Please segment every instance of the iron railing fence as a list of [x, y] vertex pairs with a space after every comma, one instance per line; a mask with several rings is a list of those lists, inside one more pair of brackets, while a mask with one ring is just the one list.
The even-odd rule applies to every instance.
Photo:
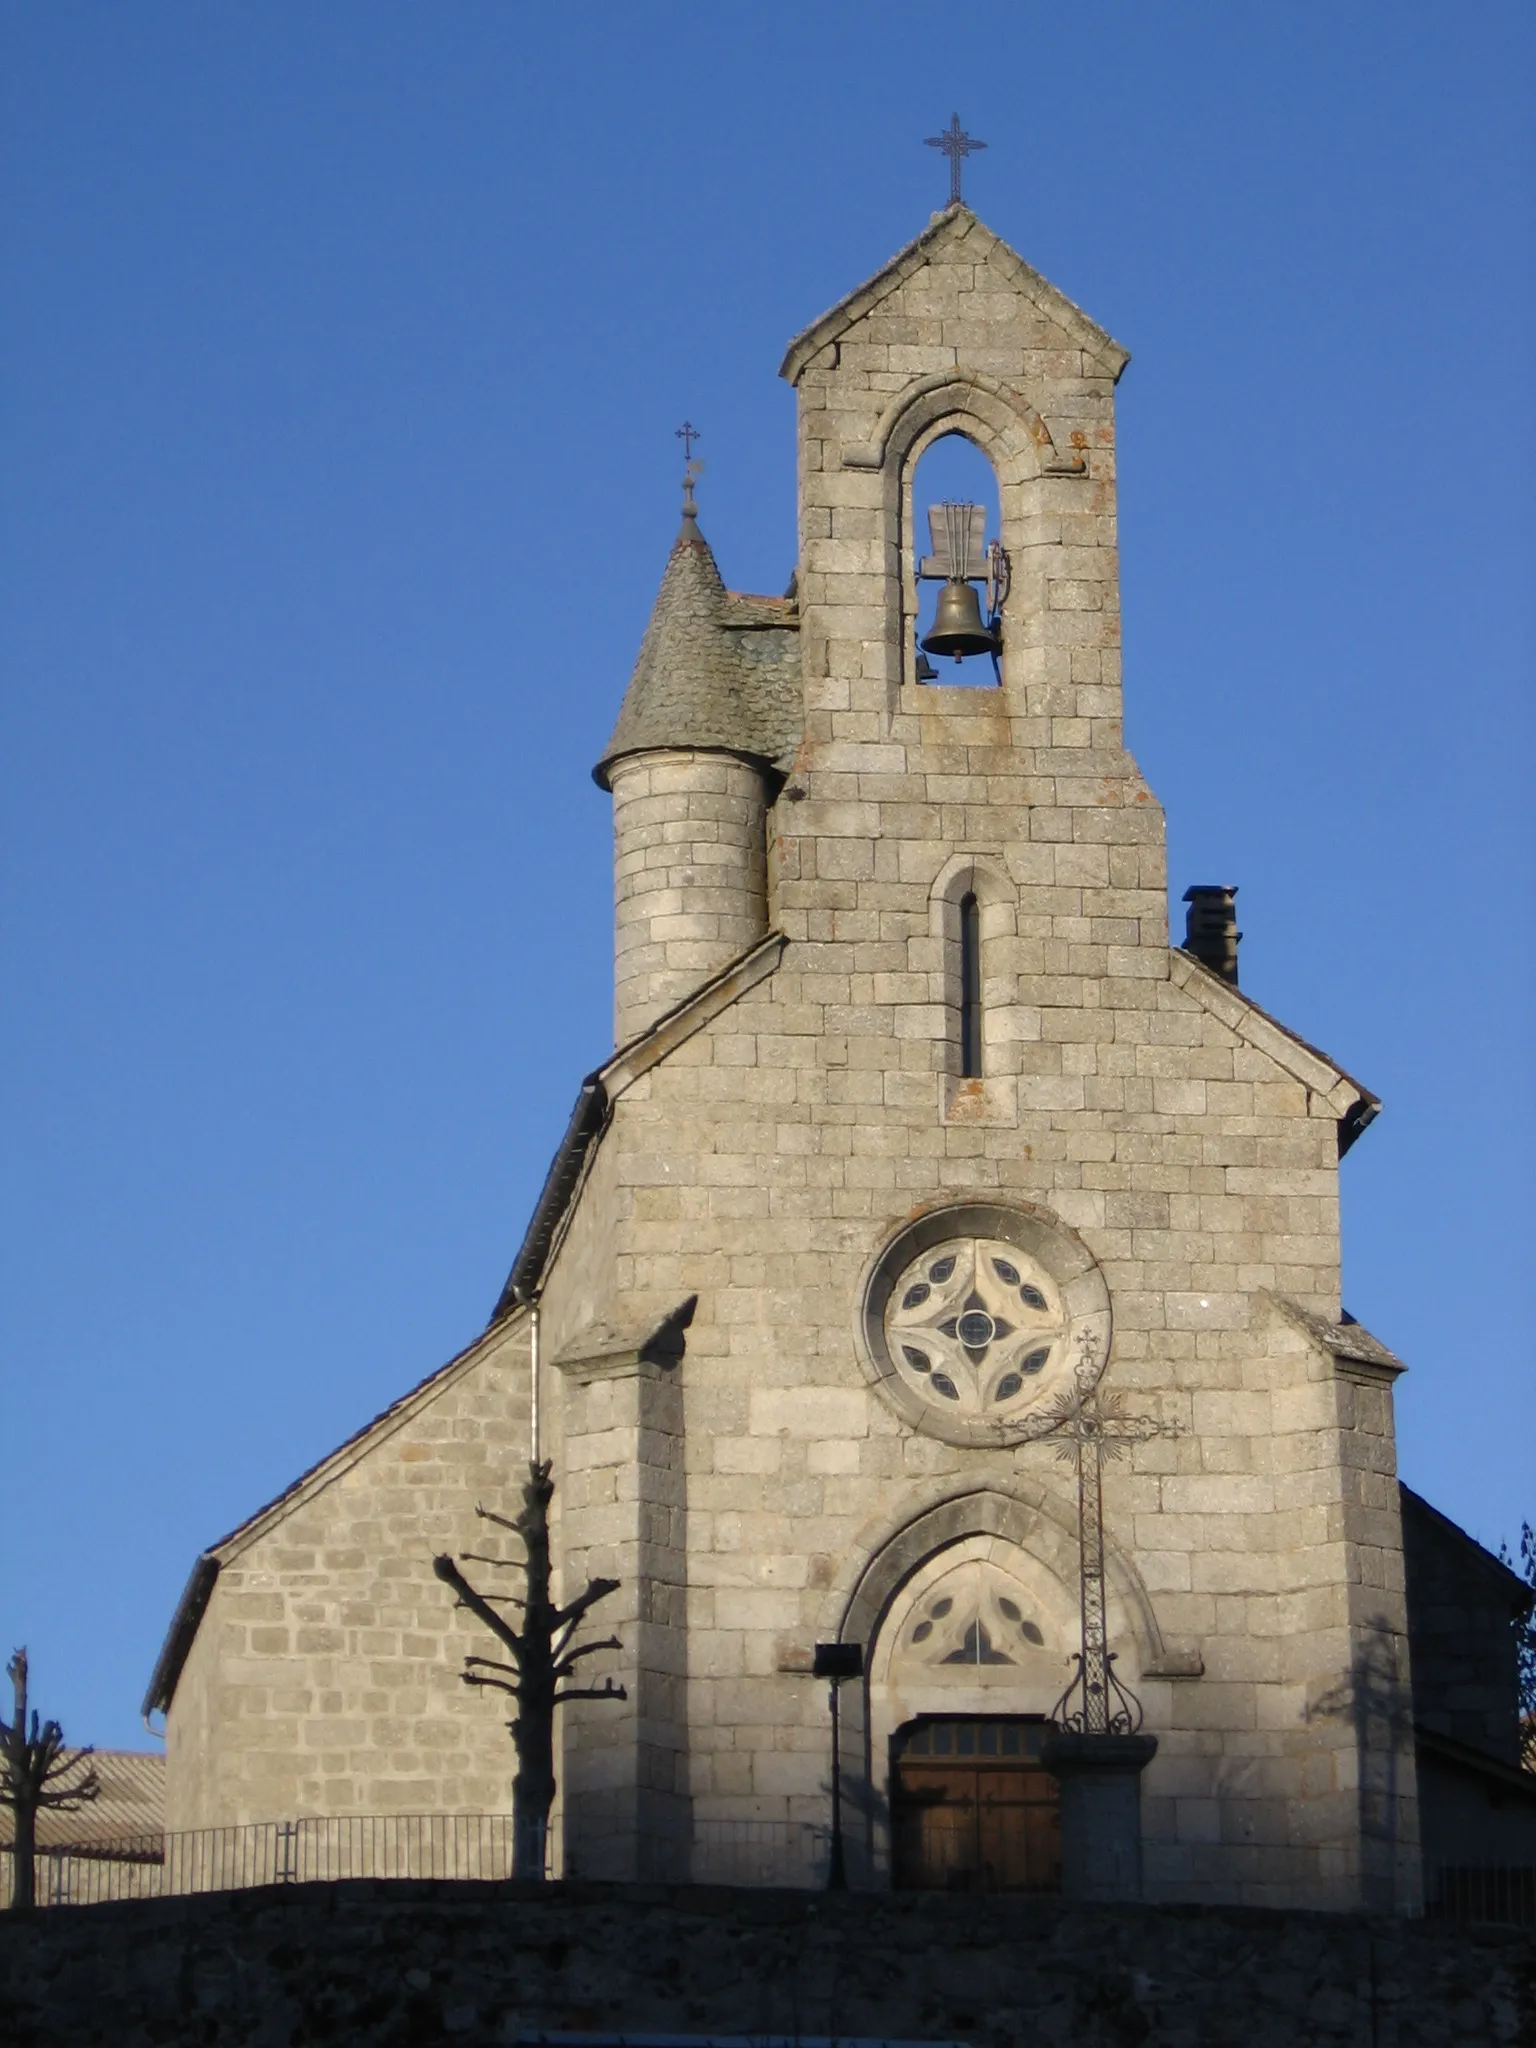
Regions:
[[[34, 1892], [38, 1905], [85, 1904], [353, 1878], [444, 1878], [491, 1881], [510, 1877], [512, 1857], [511, 1815], [363, 1815], [258, 1823], [37, 1849]], [[766, 1819], [702, 1818], [695, 1821], [686, 1867], [693, 1883], [817, 1890], [825, 1885], [829, 1858], [828, 1830], [816, 1824]], [[11, 1851], [0, 1844], [0, 1903], [10, 1902], [13, 1883]]]
[[[35, 1896], [38, 1904], [81, 1904], [239, 1889], [285, 1882], [321, 1882], [364, 1877], [504, 1879], [510, 1875], [512, 1855], [511, 1815], [359, 1815], [249, 1824], [59, 1847], [40, 1847], [36, 1853]], [[13, 1888], [12, 1851], [0, 1846], [0, 1899], [10, 1900]]]
[[[213, 1892], [284, 1883], [313, 1883], [355, 1878], [438, 1878], [493, 1882], [510, 1877], [512, 1856], [511, 1815], [352, 1815], [261, 1823], [37, 1849], [35, 1887], [38, 1905], [79, 1904]], [[694, 1883], [818, 1890], [827, 1883], [829, 1831], [814, 1823], [765, 1819], [697, 1818], [693, 1828], [688, 1873]], [[1426, 1915], [1431, 1919], [1536, 1927], [1536, 1865], [1431, 1865], [1426, 1872]], [[0, 1843], [0, 1904], [10, 1903], [13, 1887], [12, 1850]]]
[[813, 1823], [767, 1819], [701, 1818], [695, 1818], [689, 1875], [694, 1883], [759, 1888], [824, 1889], [830, 1861], [830, 1833], [827, 1827]]
[[1433, 1919], [1500, 1924], [1536, 1929], [1536, 1865], [1440, 1865], [1432, 1865], [1427, 1873], [1425, 1915]]

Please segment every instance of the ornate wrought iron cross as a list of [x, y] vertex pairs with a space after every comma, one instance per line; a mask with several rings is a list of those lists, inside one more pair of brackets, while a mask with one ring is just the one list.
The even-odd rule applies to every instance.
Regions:
[[950, 127], [939, 136], [925, 139], [925, 145], [941, 150], [949, 158], [950, 176], [950, 205], [962, 203], [962, 161], [968, 154], [984, 150], [987, 144], [966, 134], [961, 127], [957, 113], [953, 112]]
[[692, 461], [692, 443], [702, 437], [701, 432], [686, 420], [675, 432], [675, 438], [683, 439], [685, 447], [685, 461]]
[[1152, 1416], [1127, 1414], [1121, 1396], [1096, 1392], [1097, 1368], [1092, 1337], [1083, 1338], [1072, 1386], [1025, 1426], [1025, 1440], [1054, 1442], [1060, 1460], [1077, 1459], [1081, 1649], [1076, 1655], [1077, 1672], [1050, 1715], [1059, 1727], [1086, 1734], [1132, 1734], [1142, 1725], [1141, 1703], [1114, 1673], [1115, 1654], [1108, 1649], [1102, 1497], [1103, 1462], [1123, 1456], [1128, 1445], [1177, 1430]]

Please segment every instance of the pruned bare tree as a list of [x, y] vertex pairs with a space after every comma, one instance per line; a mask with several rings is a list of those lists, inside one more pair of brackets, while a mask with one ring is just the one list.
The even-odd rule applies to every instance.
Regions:
[[21, 1910], [34, 1904], [37, 1817], [42, 1810], [75, 1811], [97, 1798], [101, 1789], [89, 1747], [72, 1749], [66, 1746], [60, 1724], [52, 1720], [41, 1723], [34, 1708], [28, 1729], [28, 1661], [25, 1647], [16, 1650], [6, 1669], [14, 1690], [14, 1716], [9, 1723], [0, 1718], [0, 1804], [10, 1807], [14, 1820], [12, 1910]]
[[[592, 1607], [617, 1589], [619, 1581], [595, 1578], [567, 1605], [557, 1608], [551, 1598], [549, 1511], [554, 1492], [550, 1461], [530, 1463], [521, 1514], [513, 1521], [477, 1505], [477, 1515], [522, 1538], [524, 1559], [506, 1560], [467, 1552], [464, 1561], [524, 1571], [525, 1598], [479, 1591], [467, 1581], [452, 1556], [441, 1555], [434, 1559], [433, 1572], [458, 1596], [458, 1602], [486, 1626], [511, 1656], [511, 1664], [469, 1655], [462, 1677], [466, 1684], [500, 1690], [516, 1698], [518, 1712], [510, 1723], [518, 1762], [513, 1784], [513, 1876], [538, 1880], [544, 1878], [548, 1824], [556, 1790], [553, 1756], [555, 1708], [571, 1699], [625, 1699], [625, 1689], [609, 1679], [600, 1687], [570, 1684], [580, 1660], [603, 1649], [622, 1647], [617, 1636], [573, 1647], [574, 1634]], [[497, 1609], [505, 1604], [522, 1609], [522, 1627], [517, 1629]]]

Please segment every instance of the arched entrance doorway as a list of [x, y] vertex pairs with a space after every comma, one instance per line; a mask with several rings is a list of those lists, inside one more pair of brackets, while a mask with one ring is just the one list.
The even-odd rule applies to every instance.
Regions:
[[[1041, 1728], [1069, 1681], [1080, 1636], [1075, 1514], [1071, 1503], [1017, 1474], [1009, 1492], [985, 1486], [944, 1498], [878, 1536], [849, 1587], [831, 1593], [817, 1636], [867, 1645], [864, 1685], [845, 1688], [842, 1725], [849, 1863], [855, 1885], [876, 1887], [898, 1883], [894, 1819], [906, 1792], [895, 1767], [902, 1753], [897, 1738], [924, 1722], [1013, 1722]], [[1155, 1615], [1133, 1567], [1113, 1548], [1109, 1554], [1109, 1632], [1122, 1651], [1118, 1670], [1135, 1686], [1145, 1657], [1162, 1651]]]
[[891, 1881], [898, 1890], [1047, 1891], [1059, 1888], [1059, 1805], [1057, 1784], [1039, 1761], [1050, 1708], [1065, 1685], [1066, 1652], [1075, 1618], [1069, 1589], [1037, 1560], [1002, 1539], [984, 1534], [950, 1545], [918, 1566], [885, 1617], [871, 1676], [888, 1734]]
[[1040, 1761], [1041, 1744], [1050, 1724], [1040, 1716], [924, 1718], [900, 1728], [891, 1739], [892, 1880], [896, 1889], [1053, 1893], [1060, 1888], [1060, 1819], [1058, 1787]]

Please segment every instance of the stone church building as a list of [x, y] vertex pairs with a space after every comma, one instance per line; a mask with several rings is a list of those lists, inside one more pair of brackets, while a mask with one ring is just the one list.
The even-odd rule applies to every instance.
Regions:
[[[491, 1321], [474, 1342], [197, 1561], [146, 1701], [166, 1716], [168, 1827], [183, 1829], [310, 1815], [506, 1812], [513, 1757], [499, 1698], [461, 1685], [462, 1658], [490, 1644], [431, 1571], [435, 1552], [489, 1549], [476, 1502], [514, 1513], [535, 1427], [557, 1478], [555, 1552], [568, 1591], [598, 1573], [621, 1581], [599, 1616], [623, 1646], [592, 1660], [628, 1697], [565, 1709], [557, 1835], [562, 1868], [577, 1875], [657, 1878], [811, 1870], [824, 1845], [830, 1781], [827, 1684], [811, 1674], [816, 1644], [860, 1644], [865, 1672], [842, 1689], [841, 1772], [854, 1882], [1053, 1884], [1054, 1783], [1039, 1761], [1081, 1641], [1078, 1468], [1047, 1430], [1086, 1399], [1135, 1425], [1102, 1468], [1107, 1641], [1156, 1749], [1140, 1780], [1143, 1886], [1148, 1899], [1416, 1911], [1421, 1889], [1421, 1781], [1516, 1779], [1512, 1680], [1501, 1661], [1518, 1582], [1397, 1483], [1392, 1423], [1398, 1361], [1341, 1310], [1339, 1163], [1379, 1108], [1370, 1091], [1239, 990], [1229, 891], [1197, 892], [1188, 943], [1170, 943], [1162, 809], [1122, 743], [1114, 396], [1127, 351], [956, 204], [790, 345], [781, 369], [797, 393], [798, 557], [786, 597], [729, 591], [689, 503], [597, 779], [613, 800], [616, 1051], [587, 1079]], [[913, 476], [930, 445], [957, 434], [991, 464], [999, 519], [929, 517]], [[1442, 1664], [1416, 1669], [1405, 1585], [1405, 1522], [1419, 1529]], [[919, 616], [937, 586], [976, 617], [981, 648], [930, 663]], [[1484, 1622], [1479, 1683], [1462, 1677], [1468, 1615]]]

